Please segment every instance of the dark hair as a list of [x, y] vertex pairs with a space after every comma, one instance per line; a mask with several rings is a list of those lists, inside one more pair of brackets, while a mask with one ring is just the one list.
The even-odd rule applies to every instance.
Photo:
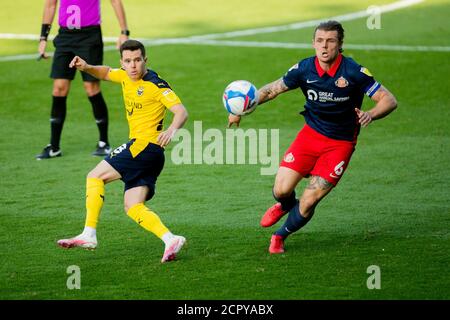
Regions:
[[[330, 31], [337, 31], [337, 34], [338, 40], [341, 46], [342, 46], [344, 38], [344, 30], [342, 26], [338, 21], [330, 20], [328, 21], [320, 23], [316, 28], [315, 27], [313, 38], [315, 38], [315, 35], [317, 30]], [[340, 48], [340, 52], [343, 52], [342, 48]]]
[[122, 58], [122, 55], [123, 51], [128, 50], [132, 51], [141, 50], [142, 55], [145, 59], [146, 55], [145, 48], [143, 44], [140, 42], [136, 40], [134, 40], [128, 39], [130, 40], [126, 40], [120, 47], [120, 54]]

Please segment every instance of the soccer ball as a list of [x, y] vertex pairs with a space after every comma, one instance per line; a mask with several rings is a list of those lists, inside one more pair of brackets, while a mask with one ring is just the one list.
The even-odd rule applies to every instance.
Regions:
[[226, 88], [223, 95], [223, 103], [225, 108], [228, 112], [232, 114], [241, 116], [246, 115], [252, 112], [256, 109], [258, 98], [258, 91], [254, 85], [248, 81], [244, 80], [237, 80], [230, 83]]

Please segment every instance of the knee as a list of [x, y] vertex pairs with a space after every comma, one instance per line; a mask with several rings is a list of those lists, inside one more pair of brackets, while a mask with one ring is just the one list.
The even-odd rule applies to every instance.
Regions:
[[98, 81], [94, 82], [84, 82], [84, 87], [86, 92], [89, 97], [91, 97], [99, 93], [100, 91], [100, 85]]
[[55, 82], [53, 86], [53, 88], [52, 95], [56, 97], [64, 97], [68, 95], [69, 88], [69, 84], [65, 82]]
[[132, 212], [129, 210], [132, 208], [138, 204], [140, 204], [135, 202], [125, 200], [124, 203], [124, 210], [127, 215], [133, 218], [134, 218]]
[[96, 170], [92, 169], [94, 170], [92, 170], [87, 174], [86, 178], [95, 178], [100, 179], [100, 177], [97, 173]]
[[286, 198], [290, 196], [292, 194], [293, 190], [284, 186], [280, 185], [275, 185], [273, 188], [273, 195], [275, 199]]

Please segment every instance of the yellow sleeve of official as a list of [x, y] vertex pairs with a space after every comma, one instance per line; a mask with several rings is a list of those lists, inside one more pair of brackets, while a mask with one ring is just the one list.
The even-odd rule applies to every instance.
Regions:
[[122, 69], [110, 69], [108, 76], [109, 80], [116, 83], [121, 83], [125, 76], [126, 76], [126, 72]]

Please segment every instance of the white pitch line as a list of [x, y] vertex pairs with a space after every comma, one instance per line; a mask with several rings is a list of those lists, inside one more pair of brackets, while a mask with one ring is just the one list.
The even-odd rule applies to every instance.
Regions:
[[[351, 13], [332, 17], [299, 22], [286, 25], [241, 30], [229, 32], [200, 35], [181, 38], [144, 39], [137, 39], [148, 45], [177, 44], [190, 42], [199, 44], [198, 40], [210, 40], [222, 38], [228, 38], [242, 36], [247, 36], [266, 33], [271, 33], [292, 30], [297, 30], [316, 26], [321, 22], [330, 20], [343, 21], [350, 21], [369, 16], [371, 13], [366, 10], [362, 10], [360, 11]], [[389, 12], [415, 5], [424, 1], [425, 0], [401, 0], [396, 2], [378, 7], [381, 13]]]
[[392, 51], [400, 51], [423, 52], [450, 52], [450, 46], [423, 46], [411, 45], [413, 46], [405, 45], [376, 45], [354, 44], [344, 44], [344, 48], [348, 49], [361, 50], [369, 50]]
[[[291, 30], [296, 30], [315, 26], [321, 22], [328, 20], [347, 21], [369, 16], [371, 14], [366, 10], [355, 12], [343, 15], [294, 23], [286, 25], [269, 27], [248, 29], [229, 32], [208, 34], [181, 38], [143, 39], [139, 39], [146, 45], [185, 44], [214, 45], [209, 41], [220, 38], [227, 38], [241, 36], [246, 36], [266, 33], [270, 33]], [[425, 0], [401, 0], [396, 2], [378, 7], [381, 13], [394, 11], [414, 5], [422, 2]], [[37, 40], [39, 36], [30, 34], [17, 34], [5, 33], [0, 35], [0, 39], [20, 39]], [[37, 54], [31, 54], [23, 55], [17, 55], [0, 57], [0, 62], [5, 61], [13, 61], [37, 59]], [[104, 42], [115, 42], [116, 38], [112, 37], [104, 37]], [[103, 50], [108, 51], [116, 50], [115, 46], [106, 46]], [[298, 48], [302, 48], [303, 44], [295, 44]], [[221, 41], [221, 45], [225, 45], [226, 42]], [[249, 42], [240, 42], [247, 44]], [[251, 45], [242, 45], [246, 47]]]
[[[180, 42], [180, 44], [200, 45], [219, 46], [242, 47], [250, 47], [273, 48], [296, 49], [309, 49], [313, 50], [311, 43], [297, 43], [275, 42], [238, 41], [219, 40], [202, 40], [198, 41]], [[450, 46], [437, 46], [393, 45], [381, 45], [359, 44], [344, 44], [344, 49], [361, 50], [397, 51], [409, 51], [413, 52], [417, 51], [430, 52], [450, 52]]]
[[[159, 40], [153, 41], [147, 41], [145, 45], [155, 46], [171, 44], [201, 45], [206, 46], [244, 47], [255, 48], [269, 48], [292, 49], [313, 49], [311, 43], [297, 43], [275, 42], [236, 41], [224, 40], [200, 40], [196, 41], [185, 39], [177, 39], [179, 40], [163, 41]], [[401, 45], [391, 45], [351, 44], [344, 44], [344, 49], [356, 50], [385, 51], [396, 51], [419, 52], [450, 52], [450, 46], [433, 46]], [[37, 59], [38, 55], [36, 54], [22, 54], [24, 55], [5, 56], [0, 58], [0, 62], [12, 61], [29, 60]], [[110, 45], [112, 46], [105, 46], [103, 51], [113, 51], [117, 50], [116, 46]], [[53, 55], [52, 53], [48, 53], [49, 57]]]
[[[355, 19], [366, 17], [373, 14], [367, 10], [362, 10], [360, 11], [351, 13], [327, 18], [324, 18], [294, 23], [286, 25], [258, 28], [234, 31], [230, 32], [209, 34], [189, 37], [190, 39], [197, 40], [201, 40], [233, 37], [254, 35], [259, 34], [301, 29], [309, 27], [314, 27], [323, 21], [334, 20], [341, 22], [346, 21], [357, 20]], [[425, 0], [401, 0], [390, 4], [379, 6], [379, 13], [389, 12], [405, 8], [422, 2]]]
[[[367, 10], [362, 10], [355, 12], [331, 17], [293, 23], [285, 25], [268, 27], [256, 28], [219, 33], [216, 33], [178, 38], [156, 39], [154, 41], [160, 40], [165, 41], [174, 41], [184, 39], [191, 39], [195, 41], [200, 40], [224, 38], [253, 35], [265, 33], [271, 33], [290, 30], [296, 30], [315, 26], [321, 22], [329, 20], [346, 21], [357, 20], [355, 19], [366, 17], [373, 14]], [[425, 0], [401, 0], [396, 2], [380, 6], [378, 5], [379, 13], [389, 12], [401, 9], [418, 4]], [[0, 33], [0, 39], [16, 39], [39, 40], [39, 35], [26, 34]], [[118, 39], [114, 37], [103, 37], [104, 41], [109, 42], [114, 42]], [[142, 39], [147, 40], [153, 41], [152, 39]], [[53, 37], [49, 37], [50, 41]]]
[[[39, 55], [36, 53], [34, 54], [24, 54], [20, 55], [6, 56], [0, 57], [0, 62], [12, 61], [31, 60], [37, 60]], [[48, 56], [53, 56], [53, 53], [47, 53]]]
[[[35, 34], [23, 34], [5, 33], [0, 33], [0, 39], [9, 39], [16, 40], [14, 39], [23, 40], [37, 40], [39, 39], [39, 35]], [[49, 36], [49, 39], [51, 40], [54, 38], [51, 36]]]
[[[25, 34], [5, 33], [0, 33], [0, 39], [15, 40], [29, 40], [38, 41], [40, 37], [39, 35], [35, 34]], [[103, 41], [106, 42], [115, 42], [117, 41], [117, 37], [103, 37]], [[50, 35], [47, 39], [51, 41], [56, 37], [54, 35]]]

